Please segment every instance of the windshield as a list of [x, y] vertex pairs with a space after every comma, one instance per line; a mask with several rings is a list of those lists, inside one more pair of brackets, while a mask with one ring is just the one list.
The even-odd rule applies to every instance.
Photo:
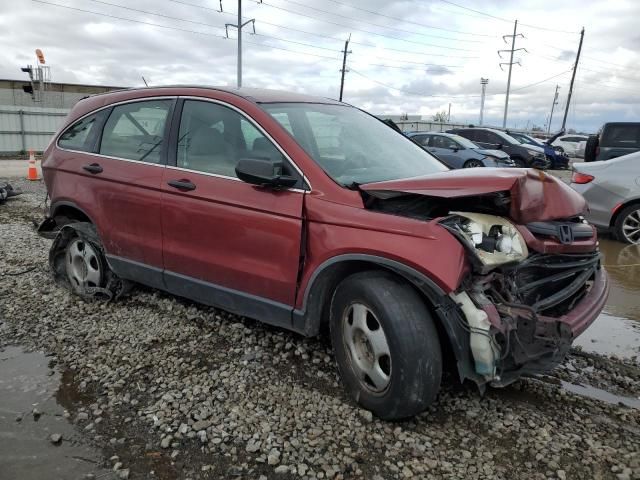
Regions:
[[462, 146], [466, 148], [472, 149], [479, 148], [476, 144], [469, 140], [459, 135], [453, 134], [449, 134], [448, 137], [457, 142]]
[[494, 132], [504, 140], [506, 144], [513, 145], [517, 145], [523, 142], [521, 142], [515, 139], [511, 136], [501, 131], [496, 131]]
[[532, 137], [529, 136], [525, 134], [515, 133], [511, 133], [510, 136], [511, 136], [522, 143], [523, 144], [528, 144], [542, 147], [543, 145], [542, 143]]
[[334, 180], [343, 185], [359, 184], [427, 175], [448, 170], [444, 165], [412, 141], [375, 118], [353, 107], [338, 105], [303, 103], [284, 103], [282, 104], [261, 104], [262, 108], [280, 123], [296, 140], [301, 146]]

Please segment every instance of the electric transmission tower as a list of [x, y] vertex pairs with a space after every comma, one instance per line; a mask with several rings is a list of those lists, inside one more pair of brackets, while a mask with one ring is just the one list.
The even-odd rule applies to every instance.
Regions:
[[521, 66], [520, 60], [514, 61], [514, 52], [519, 51], [528, 51], [524, 48], [515, 48], [516, 37], [524, 38], [524, 35], [517, 33], [517, 28], [518, 22], [516, 19], [514, 25], [514, 30], [512, 35], [504, 35], [503, 38], [504, 42], [508, 44], [507, 38], [511, 38], [511, 49], [505, 50], [498, 50], [498, 55], [502, 60], [502, 53], [509, 52], [510, 56], [509, 62], [503, 62], [499, 63], [500, 68], [503, 69], [503, 65], [508, 65], [508, 77], [503, 121], [503, 128], [506, 128], [508, 108], [512, 71], [512, 67], [515, 63]]

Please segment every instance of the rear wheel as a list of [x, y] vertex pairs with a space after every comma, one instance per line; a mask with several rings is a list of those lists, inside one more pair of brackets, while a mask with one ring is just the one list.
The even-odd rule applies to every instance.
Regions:
[[463, 168], [471, 168], [482, 167], [486, 166], [482, 163], [482, 161], [475, 159], [471, 159], [464, 163]]
[[74, 292], [81, 294], [86, 292], [92, 288], [99, 288], [104, 286], [104, 277], [105, 263], [101, 257], [100, 250], [82, 237], [75, 237], [67, 246], [65, 258], [65, 267], [68, 280]]
[[632, 244], [640, 244], [640, 204], [634, 204], [623, 209], [618, 216], [615, 223], [615, 233], [618, 240]]
[[381, 418], [389, 420], [406, 418], [422, 411], [434, 401], [439, 390], [442, 372], [442, 361], [440, 345], [437, 332], [430, 314], [423, 301], [413, 288], [398, 278], [385, 272], [362, 272], [348, 277], [337, 287], [331, 306], [331, 336], [339, 371], [346, 389], [355, 401]]

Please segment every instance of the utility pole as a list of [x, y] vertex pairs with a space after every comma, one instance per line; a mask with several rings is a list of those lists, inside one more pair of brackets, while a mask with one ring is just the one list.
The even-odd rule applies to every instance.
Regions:
[[[237, 24], [225, 24], [226, 37], [229, 38], [228, 31], [228, 27], [237, 28], [238, 33], [237, 44], [237, 86], [238, 88], [242, 87], [242, 28], [248, 24], [252, 22], [253, 30], [254, 35], [255, 33], [255, 19], [250, 19], [243, 23], [242, 22], [242, 0], [238, 0]], [[221, 12], [222, 10], [222, 1], [221, 3]]]
[[449, 105], [447, 118], [447, 122], [450, 122], [451, 105], [451, 104], [450, 102]]
[[558, 89], [559, 91], [559, 85], [556, 85], [555, 93], [553, 101], [547, 129], [547, 133], [550, 133], [552, 118], [553, 118], [554, 108], [558, 103], [558, 98], [559, 94]]
[[503, 38], [504, 42], [507, 43], [507, 38], [512, 38], [511, 46], [511, 50], [499, 50], [498, 54], [502, 59], [501, 53], [506, 52], [510, 52], [510, 58], [509, 62], [503, 62], [499, 64], [500, 68], [504, 65], [509, 65], [508, 78], [505, 102], [504, 114], [503, 121], [503, 128], [506, 128], [507, 116], [510, 91], [510, 87], [512, 72], [512, 67], [514, 63], [521, 65], [520, 61], [514, 62], [513, 57], [515, 51], [523, 50], [526, 52], [526, 48], [515, 48], [515, 42], [517, 37], [525, 38], [522, 34], [517, 34], [517, 26], [518, 22], [516, 19], [514, 25], [514, 30], [512, 35], [504, 35]]
[[339, 101], [342, 101], [343, 97], [344, 84], [344, 80], [346, 71], [346, 61], [347, 55], [352, 52], [348, 49], [348, 45], [350, 41], [351, 33], [348, 38], [345, 42], [345, 46], [343, 51], [343, 59], [341, 73], [341, 81], [340, 86]]
[[561, 129], [564, 130], [565, 128], [572, 94], [574, 83], [575, 78], [582, 47], [584, 35], [584, 27], [583, 27], [580, 34], [580, 40], [575, 63], [570, 84], [566, 105]]
[[479, 125], [482, 126], [483, 122], [483, 116], [485, 97], [486, 91], [486, 87], [489, 81], [489, 79], [483, 78], [481, 77], [480, 83], [481, 83], [482, 92], [481, 97], [480, 114]]

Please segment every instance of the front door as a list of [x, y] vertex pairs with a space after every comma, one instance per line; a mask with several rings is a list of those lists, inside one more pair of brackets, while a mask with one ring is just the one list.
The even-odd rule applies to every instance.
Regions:
[[177, 115], [180, 124], [172, 135], [175, 154], [173, 165], [167, 167], [162, 184], [162, 222], [164, 249], [165, 285], [173, 293], [271, 323], [289, 326], [295, 298], [300, 255], [304, 191], [300, 189], [273, 190], [244, 183], [236, 177], [235, 166], [240, 158], [261, 158], [283, 163], [287, 174], [294, 173], [290, 164], [270, 139], [245, 116], [229, 106], [210, 101], [189, 99], [179, 103]]

